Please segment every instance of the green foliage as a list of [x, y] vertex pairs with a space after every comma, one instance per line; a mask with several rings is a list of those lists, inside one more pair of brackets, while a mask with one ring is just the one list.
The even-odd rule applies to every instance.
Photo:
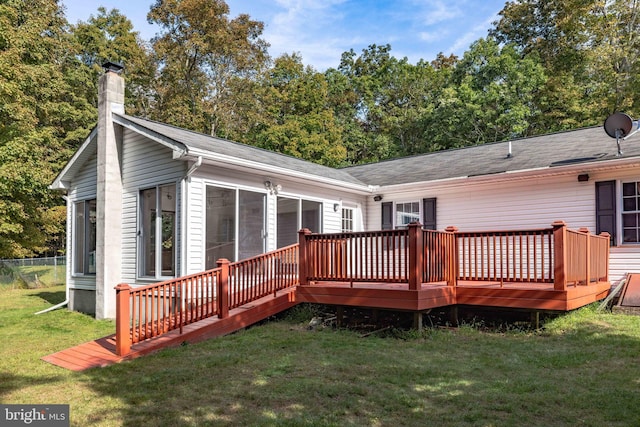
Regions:
[[393, 56], [390, 45], [371, 45], [358, 54], [352, 50], [344, 52], [337, 67], [321, 72], [305, 66], [299, 54], [286, 54], [271, 62], [262, 33], [265, 25], [244, 14], [230, 18], [228, 5], [222, 0], [155, 0], [147, 18], [161, 29], [151, 42], [142, 41], [129, 20], [117, 10], [100, 9], [86, 21], [69, 27], [57, 0], [9, 1], [0, 2], [0, 257], [17, 257], [62, 250], [65, 211], [60, 197], [46, 188], [95, 124], [98, 77], [105, 59], [125, 63], [126, 112], [269, 149], [330, 166], [343, 166], [602, 123], [608, 114], [622, 109], [636, 118], [640, 111], [640, 61], [640, 3], [618, 0], [608, 2], [517, 0], [506, 3], [488, 37], [474, 42], [461, 58], [441, 53], [431, 60], [413, 64]]
[[14, 1], [3, 2], [0, 6], [0, 257], [22, 257], [46, 251], [49, 240], [59, 234], [64, 226], [58, 210], [51, 211], [61, 200], [48, 190], [48, 185], [69, 156], [75, 145], [79, 128], [86, 135], [87, 125], [86, 103], [76, 97], [66, 73], [70, 64], [70, 45], [64, 17], [55, 0], [39, 0], [30, 2]]
[[298, 55], [284, 55], [275, 60], [274, 66], [261, 78], [254, 94], [258, 103], [262, 108], [260, 112], [260, 122], [246, 141], [261, 147], [329, 166], [339, 166], [345, 163], [346, 151], [342, 141], [343, 128], [338, 124], [333, 111], [329, 107], [329, 98], [328, 83], [323, 74], [317, 72], [310, 67], [304, 67]]
[[262, 22], [251, 20], [248, 15], [242, 14], [233, 19], [228, 18], [229, 8], [223, 0], [158, 0], [152, 7], [147, 20], [160, 26], [163, 31], [153, 39], [153, 51], [161, 67], [156, 89], [156, 104], [151, 115], [155, 119], [179, 126], [214, 135], [228, 134], [235, 115], [243, 113], [235, 108], [238, 104], [232, 91], [234, 78], [251, 79], [262, 70], [269, 58], [267, 52], [268, 44], [260, 38], [264, 26]]

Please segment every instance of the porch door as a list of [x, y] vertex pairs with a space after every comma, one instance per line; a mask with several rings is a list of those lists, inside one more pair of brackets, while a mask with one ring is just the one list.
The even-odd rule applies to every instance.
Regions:
[[238, 260], [249, 258], [264, 253], [265, 249], [265, 241], [266, 237], [265, 226], [266, 211], [265, 207], [266, 203], [266, 194], [240, 190], [239, 193], [239, 225], [238, 234], [239, 238], [238, 245]]
[[298, 239], [297, 233], [299, 229], [298, 223], [299, 213], [299, 201], [300, 200], [282, 197], [278, 197], [277, 202], [277, 247], [280, 248], [296, 243]]
[[206, 247], [205, 251], [206, 263], [206, 269], [211, 269], [216, 267], [217, 260], [221, 258], [225, 258], [231, 261], [235, 261], [235, 244], [236, 190], [232, 189], [208, 186], [206, 192]]
[[205, 269], [216, 268], [218, 259], [223, 258], [233, 261], [245, 259], [263, 253], [265, 248], [265, 212], [266, 194], [242, 190], [208, 186], [206, 193], [206, 236]]

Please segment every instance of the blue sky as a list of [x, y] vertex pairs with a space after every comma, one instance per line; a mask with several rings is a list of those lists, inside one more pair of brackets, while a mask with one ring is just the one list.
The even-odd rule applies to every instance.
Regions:
[[[299, 52], [304, 63], [322, 71], [330, 67], [337, 67], [342, 53], [351, 49], [359, 53], [370, 44], [391, 44], [392, 55], [398, 58], [407, 57], [413, 64], [420, 59], [431, 61], [439, 53], [462, 55], [473, 41], [485, 36], [505, 4], [505, 0], [398, 0], [382, 1], [346, 0], [227, 0], [232, 18], [243, 12], [265, 23], [264, 39], [271, 45], [270, 53], [274, 58], [284, 53]], [[85, 21], [102, 5], [108, 9], [117, 8], [132, 21], [135, 29], [145, 39], [150, 39], [159, 30], [147, 23], [146, 16], [154, 0], [134, 0], [124, 1], [112, 0], [61, 0], [66, 8], [66, 16], [70, 23], [75, 24], [80, 20]]]

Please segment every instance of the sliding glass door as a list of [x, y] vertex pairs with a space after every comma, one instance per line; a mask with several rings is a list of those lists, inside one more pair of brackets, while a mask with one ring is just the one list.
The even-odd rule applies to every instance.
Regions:
[[211, 186], [207, 186], [206, 195], [206, 218], [205, 261], [207, 269], [216, 268], [218, 259], [223, 258], [233, 261], [244, 259], [263, 253], [265, 248], [265, 211], [266, 195], [262, 193]]

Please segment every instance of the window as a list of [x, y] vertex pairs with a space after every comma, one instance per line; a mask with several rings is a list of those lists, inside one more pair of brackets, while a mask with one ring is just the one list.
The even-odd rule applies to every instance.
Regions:
[[74, 273], [79, 274], [96, 274], [96, 199], [77, 202], [74, 205]]
[[154, 278], [175, 276], [176, 250], [176, 184], [169, 184], [140, 191], [140, 204], [141, 212], [140, 235], [141, 239], [140, 250], [140, 272], [141, 276]]
[[349, 208], [342, 208], [342, 232], [350, 232], [354, 231], [354, 210]]
[[622, 184], [622, 227], [623, 243], [636, 243], [640, 242], [640, 182], [629, 182]]
[[411, 223], [420, 221], [420, 202], [410, 202], [408, 203], [396, 203], [396, 222], [395, 224], [396, 228], [405, 228]]
[[277, 202], [277, 247], [281, 248], [298, 242], [298, 231], [302, 228], [306, 228], [315, 233], [322, 233], [322, 203], [313, 201], [295, 199], [283, 197], [278, 197]]

